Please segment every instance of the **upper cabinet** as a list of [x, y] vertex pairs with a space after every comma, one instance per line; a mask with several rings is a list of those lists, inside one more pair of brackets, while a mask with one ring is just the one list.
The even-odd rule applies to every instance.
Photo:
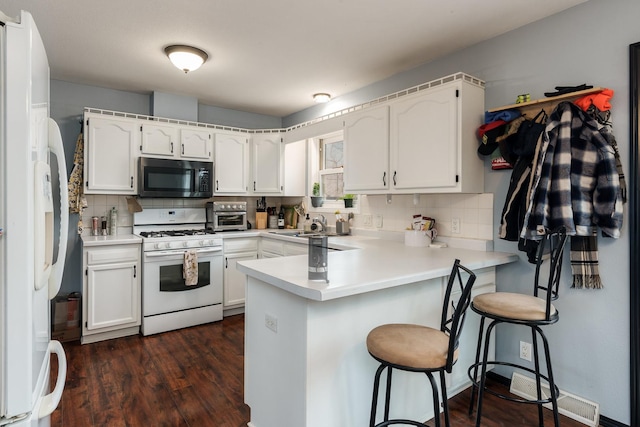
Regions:
[[179, 129], [180, 133], [180, 150], [179, 155], [181, 158], [194, 159], [208, 161], [213, 161], [213, 152], [212, 147], [211, 132], [207, 130], [194, 127], [182, 127]]
[[246, 195], [248, 192], [249, 164], [249, 140], [247, 134], [237, 133], [215, 133], [214, 138], [214, 194], [225, 195]]
[[189, 159], [209, 161], [212, 161], [213, 155], [211, 135], [210, 131], [193, 126], [184, 126], [168, 123], [144, 123], [140, 126], [141, 134], [140, 152], [143, 157], [159, 157]]
[[84, 120], [84, 134], [85, 138], [84, 157], [84, 193], [89, 194], [120, 194], [124, 195], [137, 194], [136, 163], [140, 136], [139, 125], [135, 120], [87, 113]]
[[144, 123], [140, 126], [141, 134], [141, 143], [140, 150], [142, 156], [151, 156], [174, 157], [176, 153], [178, 131], [174, 124], [168, 124]]
[[307, 139], [289, 143], [284, 145], [284, 196], [306, 196], [307, 170]]
[[345, 155], [344, 186], [346, 192], [389, 191], [389, 106], [385, 105], [359, 111], [346, 116], [344, 122], [344, 151]]
[[479, 86], [459, 80], [443, 84], [395, 99], [381, 106], [362, 110], [346, 115], [344, 121], [345, 143], [345, 191], [370, 194], [391, 193], [481, 193], [484, 189], [484, 171], [482, 159], [478, 157], [475, 131], [481, 123], [484, 107], [484, 90]]
[[280, 133], [257, 133], [252, 136], [251, 147], [251, 152], [252, 190], [254, 194], [263, 194], [278, 195], [282, 194], [283, 189], [282, 180], [282, 138]]

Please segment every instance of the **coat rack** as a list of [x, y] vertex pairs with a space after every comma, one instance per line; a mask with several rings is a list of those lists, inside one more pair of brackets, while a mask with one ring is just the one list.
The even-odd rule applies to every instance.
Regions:
[[534, 117], [541, 109], [545, 109], [548, 114], [552, 112], [560, 102], [576, 99], [589, 94], [599, 92], [606, 88], [601, 87], [595, 87], [593, 88], [569, 93], [553, 97], [544, 98], [521, 103], [503, 106], [487, 110], [490, 112], [496, 112], [511, 109], [517, 109], [524, 115], [528, 117]]

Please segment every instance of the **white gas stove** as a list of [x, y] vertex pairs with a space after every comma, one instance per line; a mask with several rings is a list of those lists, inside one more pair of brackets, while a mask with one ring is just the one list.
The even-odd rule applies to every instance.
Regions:
[[[205, 227], [206, 215], [204, 208], [150, 208], [134, 214], [133, 232], [143, 238], [142, 253], [143, 258], [142, 273], [143, 290], [142, 325], [143, 335], [147, 335], [215, 321], [222, 320], [222, 283], [223, 279], [222, 240]], [[186, 285], [185, 260], [187, 256], [196, 257], [198, 282], [193, 285]]]

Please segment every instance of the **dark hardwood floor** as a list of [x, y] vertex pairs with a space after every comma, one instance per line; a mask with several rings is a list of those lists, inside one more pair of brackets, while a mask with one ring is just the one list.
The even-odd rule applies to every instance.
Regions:
[[[61, 403], [52, 416], [50, 424], [54, 427], [153, 426], [188, 426], [237, 427], [246, 426], [250, 419], [250, 410], [243, 402], [243, 349], [244, 315], [226, 317], [223, 321], [147, 337], [136, 336], [83, 345], [78, 342], [64, 344], [68, 361], [67, 380]], [[482, 426], [491, 427], [538, 426], [535, 406], [509, 403], [487, 394]], [[467, 415], [469, 394], [468, 390], [449, 400], [452, 427], [474, 426], [474, 420]], [[562, 427], [579, 427], [584, 425], [562, 416]], [[553, 425], [550, 411], [544, 409], [546, 425]], [[357, 426], [326, 426], [331, 427], [361, 427]], [[426, 424], [433, 426], [433, 419]]]

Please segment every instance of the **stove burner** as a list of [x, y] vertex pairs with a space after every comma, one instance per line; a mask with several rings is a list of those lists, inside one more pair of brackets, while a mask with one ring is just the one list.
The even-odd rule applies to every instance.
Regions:
[[195, 229], [191, 230], [174, 230], [158, 231], [140, 232], [140, 236], [147, 238], [167, 237], [171, 237], [192, 236], [199, 235], [216, 234], [210, 229]]

